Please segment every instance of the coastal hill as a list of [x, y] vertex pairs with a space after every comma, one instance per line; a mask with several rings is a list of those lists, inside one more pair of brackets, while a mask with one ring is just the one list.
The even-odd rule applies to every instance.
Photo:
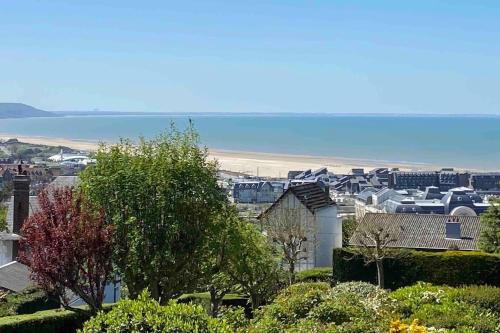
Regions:
[[11, 118], [16, 118], [39, 117], [53, 117], [58, 115], [51, 112], [41, 110], [25, 104], [21, 103], [0, 103], [0, 119]]

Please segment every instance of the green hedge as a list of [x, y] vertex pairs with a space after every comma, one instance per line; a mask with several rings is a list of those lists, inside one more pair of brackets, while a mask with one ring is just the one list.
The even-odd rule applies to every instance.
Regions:
[[5, 333], [63, 333], [74, 332], [83, 326], [83, 324], [89, 317], [83, 314], [77, 313], [70, 311], [57, 309], [59, 310], [51, 310], [41, 311], [31, 314], [12, 316], [0, 318], [0, 332]]
[[30, 314], [39, 311], [59, 308], [60, 304], [55, 298], [48, 297], [46, 293], [39, 289], [33, 288], [29, 288], [19, 293], [14, 293], [8, 294], [6, 298], [0, 303], [0, 317], [22, 314]]
[[[384, 260], [385, 276], [385, 284], [387, 288], [394, 289], [414, 284], [419, 281], [452, 286], [469, 285], [487, 285], [500, 286], [500, 256], [479, 252], [456, 251], [430, 252], [407, 250], [399, 250], [395, 258], [388, 258]], [[376, 283], [376, 268], [374, 264], [365, 265], [362, 256], [355, 254], [350, 248], [343, 248], [333, 250], [333, 278], [337, 281], [363, 281]]]
[[305, 270], [298, 272], [296, 278], [296, 282], [331, 282], [332, 280], [332, 268], [330, 267], [317, 267], [319, 268], [314, 268]]
[[[10, 316], [0, 318], [0, 333], [67, 333], [76, 332], [76, 330], [82, 328], [83, 324], [91, 317], [85, 312], [77, 312], [59, 309], [52, 310], [47, 310], [29, 314]], [[112, 308], [114, 304], [105, 304], [102, 309], [106, 312]]]

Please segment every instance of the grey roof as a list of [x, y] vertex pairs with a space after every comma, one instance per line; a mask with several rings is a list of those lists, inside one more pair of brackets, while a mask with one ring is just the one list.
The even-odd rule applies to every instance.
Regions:
[[[6, 220], [9, 233], [10, 232], [12, 232], [13, 228], [13, 220], [14, 210], [13, 199], [14, 201], [13, 195], [7, 204], [7, 213]], [[35, 196], [30, 196], [29, 199], [29, 216], [30, 216], [36, 211], [39, 209], [39, 205], [38, 198]], [[1, 239], [1, 235], [0, 233], [0, 237]]]
[[372, 187], [369, 187], [364, 189], [358, 194], [357, 199], [359, 199], [363, 201], [367, 201], [368, 198], [378, 191], [378, 190]]
[[34, 284], [30, 278], [30, 271], [27, 266], [16, 261], [0, 266], [0, 288], [6, 289], [15, 292], [19, 292]]
[[445, 237], [445, 231], [446, 223], [451, 217], [448, 215], [402, 214], [366, 213], [359, 226], [350, 241], [350, 245], [357, 246], [361, 245], [360, 241], [362, 236], [359, 231], [363, 228], [369, 228], [373, 226], [380, 226], [388, 230], [396, 236], [397, 241], [389, 246], [399, 248], [427, 249], [436, 250], [446, 250], [452, 248], [457, 248], [461, 250], [478, 250], [477, 243], [480, 231], [480, 219], [476, 216], [460, 216], [459, 220], [461, 224], [461, 239], [449, 239]]
[[316, 181], [315, 183], [307, 183], [299, 185], [291, 186], [267, 209], [258, 216], [258, 219], [265, 215], [269, 211], [275, 207], [289, 192], [296, 196], [299, 201], [312, 213], [314, 214], [316, 210], [326, 207], [331, 206], [336, 204]]
[[75, 187], [78, 185], [79, 181], [79, 177], [77, 176], [58, 176], [51, 182], [49, 186], [56, 188], [71, 187]]

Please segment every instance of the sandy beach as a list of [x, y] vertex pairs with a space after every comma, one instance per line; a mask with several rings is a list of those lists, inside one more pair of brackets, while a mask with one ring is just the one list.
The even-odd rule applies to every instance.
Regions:
[[[289, 170], [298, 170], [315, 169], [323, 167], [327, 167], [329, 171], [340, 174], [349, 173], [352, 168], [357, 168], [361, 167], [369, 170], [378, 167], [397, 167], [403, 170], [427, 170], [436, 169], [439, 167], [426, 164], [379, 161], [334, 157], [332, 157], [280, 154], [256, 152], [230, 151], [225, 150], [209, 149], [209, 157], [217, 160], [222, 170], [225, 170], [266, 177], [286, 177]], [[42, 137], [11, 135], [13, 134], [0, 134], [0, 139], [17, 138], [19, 141], [28, 143], [55, 146], [65, 146], [73, 149], [87, 151], [92, 151], [96, 150], [98, 146], [98, 142]]]

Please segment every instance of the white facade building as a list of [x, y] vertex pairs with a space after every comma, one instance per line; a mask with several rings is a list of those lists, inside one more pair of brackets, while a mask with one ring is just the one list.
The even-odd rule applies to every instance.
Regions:
[[301, 270], [317, 267], [328, 267], [332, 265], [332, 249], [342, 247], [342, 222], [337, 216], [337, 206], [319, 184], [315, 183], [306, 184], [289, 187], [277, 201], [269, 208], [259, 216], [259, 219], [277, 220], [289, 211], [294, 211], [293, 217], [300, 220], [300, 225], [304, 227], [308, 235], [304, 247], [306, 251], [305, 256], [307, 258], [298, 262], [296, 269]]

